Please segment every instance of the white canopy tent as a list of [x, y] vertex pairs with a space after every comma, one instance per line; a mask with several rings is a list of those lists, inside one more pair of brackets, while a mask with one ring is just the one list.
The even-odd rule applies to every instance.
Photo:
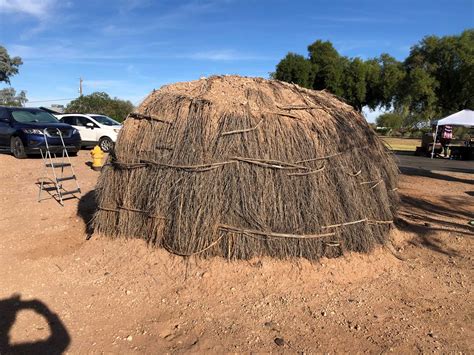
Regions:
[[455, 113], [437, 121], [436, 126], [436, 130], [434, 138], [433, 148], [432, 149], [431, 158], [433, 158], [435, 149], [436, 142], [439, 126], [451, 125], [456, 126], [474, 127], [474, 111], [466, 109]]

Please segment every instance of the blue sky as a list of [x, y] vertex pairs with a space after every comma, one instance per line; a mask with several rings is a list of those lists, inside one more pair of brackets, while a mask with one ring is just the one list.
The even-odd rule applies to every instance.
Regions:
[[330, 40], [341, 54], [353, 57], [372, 57], [387, 52], [401, 60], [408, 55], [410, 47], [429, 34], [441, 35], [456, 34], [474, 25], [474, 0], [349, 1], [217, 0], [155, 0], [83, 0], [79, 1], [57, 0], [0, 0], [0, 45], [5, 46], [11, 55], [20, 55], [24, 61], [19, 74], [12, 79], [11, 85], [18, 90], [26, 90], [31, 106], [48, 105], [52, 103], [67, 104], [67, 100], [45, 101], [77, 97], [79, 77], [84, 78], [84, 94], [102, 91], [137, 104], [153, 89], [172, 82], [193, 80], [214, 74], [232, 74], [267, 77], [281, 58], [289, 51], [307, 55], [306, 46], [318, 39]]

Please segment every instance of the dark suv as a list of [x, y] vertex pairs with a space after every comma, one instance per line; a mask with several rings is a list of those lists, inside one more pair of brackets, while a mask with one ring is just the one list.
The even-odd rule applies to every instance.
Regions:
[[39, 153], [40, 149], [44, 149], [46, 145], [45, 136], [52, 151], [59, 151], [63, 148], [58, 130], [60, 131], [68, 152], [74, 154], [78, 152], [81, 146], [81, 138], [79, 132], [74, 128], [68, 124], [60, 123], [54, 116], [47, 112], [37, 108], [32, 108], [10, 107], [0, 106], [0, 150], [9, 151], [17, 158], [24, 158], [29, 154]]

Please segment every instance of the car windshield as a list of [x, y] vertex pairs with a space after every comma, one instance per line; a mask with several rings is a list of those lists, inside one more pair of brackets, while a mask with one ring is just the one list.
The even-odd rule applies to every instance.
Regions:
[[107, 116], [101, 115], [91, 115], [91, 117], [101, 124], [105, 125], [110, 126], [120, 125], [120, 123]]
[[13, 110], [11, 113], [15, 121], [23, 123], [58, 123], [58, 120], [52, 115], [46, 112], [38, 110]]

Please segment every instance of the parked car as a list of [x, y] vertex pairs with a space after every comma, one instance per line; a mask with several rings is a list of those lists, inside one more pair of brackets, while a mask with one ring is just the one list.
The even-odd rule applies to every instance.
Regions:
[[88, 146], [99, 145], [104, 152], [109, 152], [113, 147], [117, 139], [118, 134], [122, 126], [120, 123], [105, 115], [93, 114], [59, 114], [55, 116], [61, 121], [72, 126], [78, 130], [81, 136], [83, 146]]
[[56, 117], [47, 112], [37, 108], [29, 108], [0, 106], [0, 150], [11, 152], [17, 159], [26, 158], [28, 154], [39, 154], [41, 149], [45, 149], [46, 144], [45, 138], [52, 151], [58, 151], [62, 149], [62, 144], [58, 130], [61, 132], [68, 153], [75, 154], [81, 149], [81, 139], [78, 130], [69, 125], [59, 122]]

